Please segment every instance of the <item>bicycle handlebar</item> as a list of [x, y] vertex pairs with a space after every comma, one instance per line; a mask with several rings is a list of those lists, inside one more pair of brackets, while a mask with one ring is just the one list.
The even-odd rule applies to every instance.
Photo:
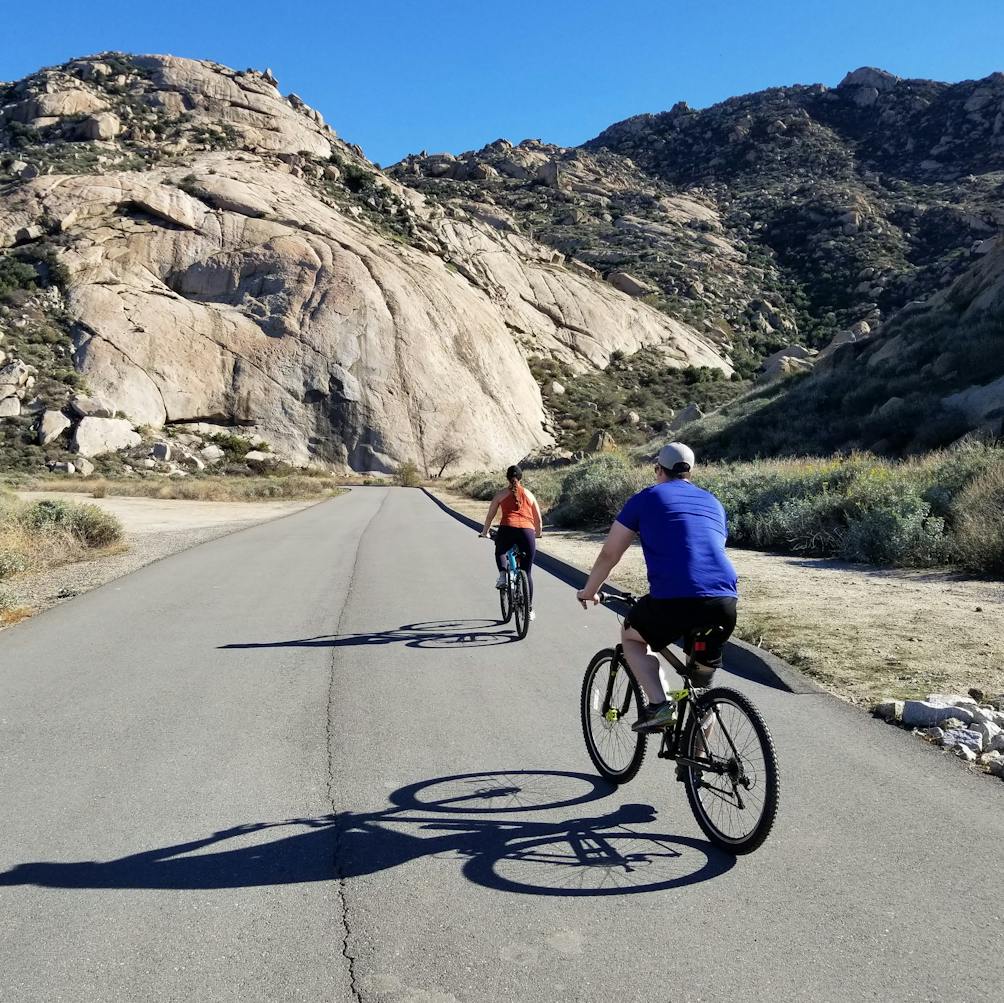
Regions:
[[612, 602], [621, 602], [629, 606], [635, 605], [638, 601], [638, 597], [630, 593], [625, 593], [618, 595], [612, 593], [600, 592], [598, 596], [599, 602], [605, 606]]

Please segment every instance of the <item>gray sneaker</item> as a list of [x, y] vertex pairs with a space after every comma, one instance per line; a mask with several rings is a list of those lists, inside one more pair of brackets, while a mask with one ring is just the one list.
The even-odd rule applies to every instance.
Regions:
[[639, 718], [632, 726], [632, 731], [639, 732], [667, 728], [675, 722], [677, 709], [676, 702], [670, 699], [647, 706]]
[[500, 572], [498, 576], [497, 580], [495, 584], [495, 588], [500, 590], [505, 588], [507, 581], [507, 576], [506, 572]]

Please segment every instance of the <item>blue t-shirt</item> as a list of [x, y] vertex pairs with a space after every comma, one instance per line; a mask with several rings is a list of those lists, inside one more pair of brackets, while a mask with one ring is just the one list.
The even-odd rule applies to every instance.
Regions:
[[683, 479], [675, 479], [654, 485], [637, 493], [627, 501], [617, 518], [618, 522], [639, 535], [646, 563], [651, 594], [654, 598], [737, 597], [737, 574], [725, 551], [727, 532], [725, 512], [722, 505], [714, 495]]

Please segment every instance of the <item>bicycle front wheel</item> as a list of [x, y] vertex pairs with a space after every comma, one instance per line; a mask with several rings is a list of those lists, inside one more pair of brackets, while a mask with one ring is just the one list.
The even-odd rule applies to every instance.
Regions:
[[746, 696], [730, 688], [716, 688], [706, 692], [692, 705], [682, 743], [686, 758], [709, 762], [709, 769], [683, 765], [685, 787], [691, 807], [699, 824], [712, 843], [732, 853], [741, 854], [752, 852], [765, 841], [774, 823], [780, 798], [780, 780], [773, 740], [759, 712]]
[[587, 752], [599, 773], [611, 783], [622, 784], [634, 778], [643, 762], [647, 746], [647, 734], [633, 732], [631, 727], [644, 705], [644, 699], [639, 686], [625, 665], [619, 661], [613, 649], [603, 649], [592, 658], [584, 677], [581, 696], [581, 720]]
[[512, 616], [513, 599], [511, 578], [507, 573], [505, 585], [498, 590], [500, 602], [502, 621], [503, 624], [507, 624], [510, 620]]
[[515, 619], [516, 634], [519, 639], [525, 638], [529, 625], [529, 589], [526, 571], [520, 570], [516, 573], [513, 585], [512, 606]]

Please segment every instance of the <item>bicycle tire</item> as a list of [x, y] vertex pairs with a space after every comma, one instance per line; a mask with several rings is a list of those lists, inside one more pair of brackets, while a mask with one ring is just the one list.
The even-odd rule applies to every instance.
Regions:
[[[780, 778], [775, 747], [768, 728], [759, 711], [746, 696], [730, 688], [720, 687], [706, 691], [692, 707], [683, 736], [682, 746], [688, 758], [697, 758], [706, 751], [702, 742], [698, 748], [697, 740], [698, 724], [713, 707], [731, 705], [747, 719], [758, 742], [762, 756], [763, 787], [760, 817], [749, 831], [738, 837], [728, 835], [714, 821], [701, 798], [697, 770], [691, 767], [684, 767], [684, 785], [691, 808], [700, 827], [711, 842], [723, 850], [738, 855], [752, 852], [761, 846], [773, 828], [780, 801]], [[715, 799], [727, 804], [727, 800], [714, 795]], [[749, 799], [751, 788], [747, 788], [746, 794]], [[747, 762], [743, 770], [750, 768]]]
[[526, 572], [521, 569], [516, 573], [513, 591], [512, 604], [515, 619], [516, 633], [519, 639], [525, 639], [529, 628], [529, 587]]
[[[594, 703], [594, 679], [604, 666], [609, 664], [615, 658], [615, 650], [610, 648], [601, 650], [594, 655], [587, 668], [583, 681], [580, 704], [581, 721], [587, 752], [596, 769], [608, 782], [618, 785], [627, 783], [637, 775], [646, 755], [648, 734], [631, 732], [628, 717], [631, 700], [639, 711], [645, 706], [643, 694], [633, 675], [624, 664], [619, 667], [627, 681], [628, 691], [627, 703], [622, 704], [624, 715], [619, 714], [617, 720], [610, 722], [597, 713]], [[622, 738], [615, 743], [630, 753], [626, 765], [619, 768], [610, 764], [599, 747], [593, 731], [594, 722], [605, 729], [609, 737], [615, 725], [623, 729]], [[630, 752], [632, 740], [635, 748]], [[602, 687], [605, 693], [606, 687], [605, 681]]]
[[511, 578], [507, 572], [505, 585], [502, 588], [498, 589], [499, 595], [502, 619], [502, 624], [508, 624], [512, 617], [512, 587]]

